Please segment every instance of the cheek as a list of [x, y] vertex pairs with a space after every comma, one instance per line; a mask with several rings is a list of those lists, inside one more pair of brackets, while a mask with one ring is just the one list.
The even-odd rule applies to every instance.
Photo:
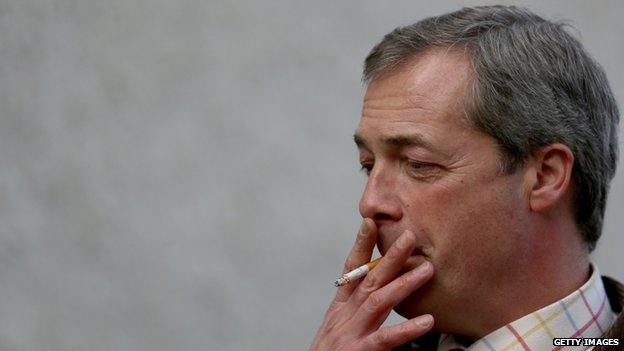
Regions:
[[411, 211], [416, 225], [425, 232], [432, 247], [431, 258], [438, 271], [447, 275], [443, 278], [464, 280], [477, 277], [487, 270], [499, 271], [501, 260], [508, 260], [517, 249], [518, 241], [517, 233], [521, 222], [521, 202], [515, 190], [514, 179], [501, 177], [495, 181], [480, 183], [473, 183], [468, 186], [461, 182], [444, 186], [432, 186], [426, 191], [421, 193], [421, 200], [418, 213]]

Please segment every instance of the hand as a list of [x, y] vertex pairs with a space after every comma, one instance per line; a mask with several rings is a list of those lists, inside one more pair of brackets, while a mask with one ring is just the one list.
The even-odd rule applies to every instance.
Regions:
[[[393, 326], [380, 328], [394, 307], [433, 276], [433, 266], [427, 261], [416, 268], [396, 278], [402, 267], [415, 248], [416, 240], [413, 232], [405, 231], [391, 247], [376, 267], [367, 274], [361, 282], [352, 282], [340, 287], [335, 297], [327, 311], [310, 349], [314, 351], [325, 350], [387, 350], [401, 345], [428, 332], [433, 326], [433, 316], [426, 314]], [[370, 218], [365, 218], [353, 248], [345, 262], [344, 274], [370, 261], [376, 241], [377, 233], [376, 225]]]

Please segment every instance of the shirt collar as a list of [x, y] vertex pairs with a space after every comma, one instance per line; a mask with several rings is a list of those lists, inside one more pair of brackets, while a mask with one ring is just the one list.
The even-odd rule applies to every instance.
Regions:
[[[537, 311], [533, 312], [498, 329], [478, 340], [468, 347], [462, 345], [461, 340], [451, 335], [445, 334], [441, 335], [437, 350], [444, 351], [456, 349], [474, 351], [540, 350], [553, 349], [553, 338], [561, 337], [566, 338], [575, 338], [579, 337], [592, 338], [600, 337], [611, 325], [615, 319], [615, 315], [611, 310], [598, 269], [592, 263], [591, 268], [592, 272], [588, 281], [578, 289], [569, 295]], [[566, 347], [566, 351], [575, 349]]]

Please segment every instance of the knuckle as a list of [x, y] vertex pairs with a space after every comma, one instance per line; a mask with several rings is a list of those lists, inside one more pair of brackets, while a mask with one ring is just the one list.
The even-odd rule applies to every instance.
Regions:
[[386, 257], [389, 259], [393, 261], [399, 259], [402, 255], [402, 253], [403, 249], [399, 247], [393, 247], [387, 252]]
[[369, 312], [375, 312], [381, 310], [379, 309], [383, 309], [385, 301], [384, 300], [379, 294], [380, 293], [372, 293], [367, 299], [365, 305], [365, 309]]
[[334, 333], [335, 328], [336, 330], [339, 324], [338, 317], [335, 315], [331, 315], [333, 316], [328, 316], [328, 317], [324, 324], [324, 332], [328, 334]]
[[403, 290], [410, 287], [411, 283], [411, 279], [410, 278], [408, 275], [403, 275], [397, 279], [397, 288], [401, 290]]
[[369, 273], [364, 280], [361, 285], [362, 290], [365, 292], [371, 293], [377, 289], [378, 282], [379, 280], [376, 274], [370, 273]]
[[391, 335], [389, 331], [386, 329], [381, 329], [376, 333], [374, 334], [373, 341], [375, 344], [381, 347], [385, 347], [390, 344], [391, 339]]
[[330, 331], [326, 331], [321, 337], [323, 346], [318, 349], [320, 350], [353, 350], [354, 342], [355, 338], [350, 334], [343, 331], [335, 330]]
[[343, 305], [343, 303], [337, 301], [333, 301], [328, 308], [327, 313], [327, 315], [340, 313], [339, 312], [340, 309]]
[[340, 349], [340, 341], [336, 338], [331, 336], [323, 335], [317, 346], [314, 350], [336, 350]]
[[410, 334], [410, 326], [405, 323], [404, 323], [397, 326], [397, 336], [401, 338], [407, 338]]
[[322, 327], [323, 329], [323, 334], [327, 335], [331, 335], [340, 334], [336, 331], [342, 326], [342, 321], [339, 315], [334, 314], [326, 317]]
[[360, 231], [357, 236], [356, 239], [356, 244], [360, 245], [364, 244], [367, 240], [368, 239], [368, 235], [365, 233], [361, 231]]
[[350, 271], [356, 268], [355, 265], [355, 264], [352, 259], [350, 259], [350, 258], [346, 260], [343, 266], [343, 270], [346, 272]]

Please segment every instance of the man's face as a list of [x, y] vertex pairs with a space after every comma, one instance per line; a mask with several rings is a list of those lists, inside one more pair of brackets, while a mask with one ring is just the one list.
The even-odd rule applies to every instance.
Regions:
[[360, 215], [374, 219], [378, 227], [378, 248], [383, 255], [404, 230], [409, 229], [416, 234], [418, 247], [403, 270], [412, 269], [425, 259], [432, 262], [435, 270], [434, 278], [423, 288], [402, 302], [395, 310], [407, 317], [450, 309], [458, 313], [467, 312], [470, 304], [513, 277], [513, 272], [522, 269], [522, 257], [531, 254], [523, 237], [527, 207], [520, 173], [505, 175], [500, 172], [500, 160], [495, 140], [487, 134], [472, 129], [463, 119], [464, 113], [461, 103], [471, 78], [468, 59], [454, 51], [431, 50], [370, 84], [365, 95], [362, 116], [356, 134], [361, 163], [368, 172], [368, 180], [360, 202]]

